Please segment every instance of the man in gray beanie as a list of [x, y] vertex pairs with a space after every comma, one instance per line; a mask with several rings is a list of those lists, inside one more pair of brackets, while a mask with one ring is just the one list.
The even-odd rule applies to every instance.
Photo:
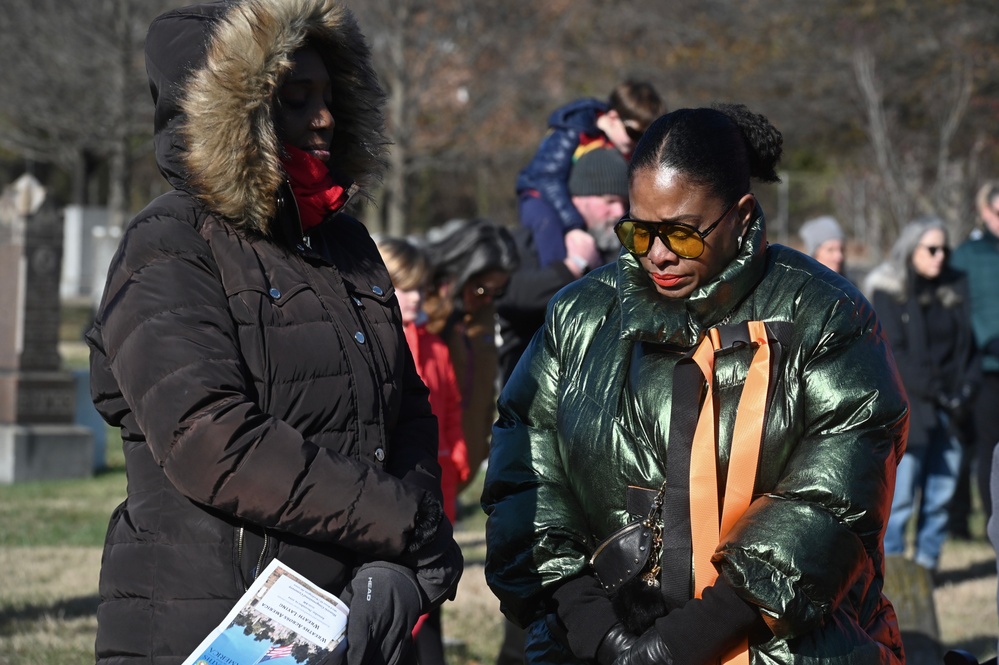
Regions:
[[806, 221], [799, 230], [799, 234], [804, 244], [804, 251], [825, 266], [837, 273], [844, 274], [845, 260], [845, 235], [836, 219], [831, 216], [822, 216]]
[[[573, 167], [567, 184], [573, 204], [584, 220], [587, 231], [593, 238], [601, 255], [601, 262], [612, 260], [621, 246], [613, 231], [613, 226], [623, 215], [627, 207], [628, 187], [627, 163], [619, 151], [607, 148], [599, 148], [586, 153], [579, 158]], [[571, 239], [566, 235], [567, 249]]]
[[[504, 296], [497, 301], [500, 327], [500, 359], [502, 380], [507, 378], [536, 330], [543, 324], [546, 306], [550, 298], [560, 289], [592, 269], [615, 260], [620, 249], [620, 244], [613, 232], [613, 226], [627, 208], [628, 186], [627, 163], [618, 151], [612, 148], [597, 148], [583, 154], [574, 164], [567, 184], [572, 202], [585, 223], [585, 229], [573, 229], [558, 237], [539, 235], [523, 223], [514, 233], [521, 261], [520, 267], [511, 277]], [[553, 248], [544, 244], [564, 241], [564, 259], [545, 262], [544, 258]]]

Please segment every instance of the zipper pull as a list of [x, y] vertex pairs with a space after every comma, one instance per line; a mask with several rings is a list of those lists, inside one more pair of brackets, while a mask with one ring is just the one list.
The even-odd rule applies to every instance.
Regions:
[[350, 201], [353, 196], [360, 190], [360, 186], [356, 183], [352, 183], [348, 188], [346, 194], [343, 204], [341, 207], [341, 209], [346, 207]]

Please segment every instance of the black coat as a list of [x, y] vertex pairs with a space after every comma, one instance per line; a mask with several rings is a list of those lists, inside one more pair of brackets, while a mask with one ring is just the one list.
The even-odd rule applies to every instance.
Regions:
[[[979, 363], [971, 327], [967, 283], [962, 273], [946, 269], [925, 294], [936, 302], [931, 308], [921, 305], [911, 284], [874, 289], [872, 300], [892, 348], [897, 367], [910, 401], [910, 427], [907, 449], [912, 450], [929, 444], [930, 433], [939, 423], [938, 411], [945, 400], [962, 399], [967, 403], [980, 381]], [[944, 339], [929, 340], [927, 310], [947, 318], [931, 323], [953, 332]], [[931, 343], [941, 345], [949, 351], [947, 367], [941, 367], [930, 350]]]
[[504, 384], [512, 373], [514, 368], [536, 332], [543, 324], [548, 303], [557, 292], [576, 278], [561, 260], [541, 268], [533, 235], [528, 227], [520, 226], [513, 233], [520, 259], [520, 266], [511, 276], [504, 295], [496, 304], [500, 334], [499, 360], [501, 379]]
[[[240, 4], [214, 3], [172, 12], [156, 21], [147, 40], [147, 63], [157, 107], [157, 159], [175, 190], [153, 201], [129, 223], [110, 268], [106, 290], [89, 339], [93, 400], [108, 423], [121, 428], [128, 475], [128, 496], [111, 517], [102, 563], [96, 648], [98, 663], [180, 663], [222, 619], [262, 567], [275, 557], [331, 592], [340, 593], [360, 562], [391, 559], [414, 569], [430, 603], [441, 602], [456, 583], [462, 564], [446, 518], [439, 522], [440, 470], [437, 464], [437, 425], [401, 329], [401, 318], [389, 276], [365, 227], [345, 214], [333, 214], [303, 237], [292, 193], [286, 185], [265, 118], [239, 116], [260, 110], [241, 101], [228, 106], [233, 90], [212, 84], [212, 75], [247, 87], [241, 99], [259, 97], [268, 109], [283, 58], [270, 57], [296, 44], [284, 0], [261, 0], [252, 21], [236, 21], [210, 31], [208, 61], [197, 52], [220, 12], [240, 13]], [[350, 94], [362, 100], [363, 120], [344, 105], [336, 113], [338, 135], [377, 146], [378, 135], [364, 132], [379, 99], [371, 70], [359, 62], [368, 53], [349, 15], [329, 0], [309, 0], [317, 11], [293, 24], [319, 42], [321, 52], [348, 72], [330, 70], [338, 100]], [[212, 58], [238, 49], [248, 40], [273, 47], [258, 60], [263, 70], [236, 77], [226, 67], [253, 67], [252, 58]], [[365, 177], [357, 151], [342, 148], [337, 163], [353, 181]], [[198, 45], [193, 56], [177, 45]], [[246, 132], [239, 142], [225, 132]]]

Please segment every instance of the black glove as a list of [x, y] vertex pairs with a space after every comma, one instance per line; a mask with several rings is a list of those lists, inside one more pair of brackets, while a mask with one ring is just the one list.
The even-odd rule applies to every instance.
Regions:
[[972, 391], [971, 387], [966, 385], [955, 394], [939, 394], [936, 399], [937, 404], [950, 418], [955, 424], [963, 422], [968, 415], [972, 396]]
[[437, 536], [441, 523], [448, 521], [444, 513], [442, 504], [438, 497], [430, 492], [423, 492], [414, 521], [414, 529], [406, 550], [406, 555], [418, 555], [421, 550], [432, 545]]
[[424, 598], [413, 571], [403, 566], [385, 562], [374, 562], [363, 565], [356, 574], [349, 587], [349, 612], [347, 624], [347, 665], [403, 665], [414, 662], [412, 631], [419, 617], [424, 611]]
[[596, 659], [599, 665], [613, 665], [619, 656], [630, 649], [636, 642], [640, 638], [627, 630], [620, 622], [614, 624], [603, 638], [597, 650]]
[[[342, 641], [334, 650], [326, 654], [315, 663], [315, 665], [345, 665], [346, 661], [346, 644]], [[313, 660], [311, 657], [308, 661], [309, 665], [313, 665]]]
[[554, 638], [565, 646], [579, 659], [585, 661], [593, 660], [602, 641], [618, 620], [614, 613], [611, 602], [603, 588], [593, 575], [583, 574], [564, 583], [554, 591], [552, 598], [555, 604], [556, 629], [551, 631]]
[[461, 551], [453, 536], [453, 527], [443, 511], [440, 501], [431, 492], [425, 492], [415, 519], [414, 534], [406, 551], [398, 561], [416, 572], [416, 578], [428, 604], [428, 609], [438, 606], [446, 600], [454, 600], [463, 568], [463, 559]]
[[655, 627], [652, 627], [640, 636], [628, 650], [620, 654], [614, 661], [614, 665], [673, 665], [673, 659], [672, 654]]

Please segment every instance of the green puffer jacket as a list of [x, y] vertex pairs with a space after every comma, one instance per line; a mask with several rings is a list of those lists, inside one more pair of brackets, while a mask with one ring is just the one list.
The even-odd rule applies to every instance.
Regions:
[[[752, 663], [901, 663], [902, 648], [893, 607], [883, 595], [882, 536], [892, 500], [896, 464], [903, 452], [907, 426], [907, 402], [874, 309], [852, 285], [797, 251], [766, 243], [763, 213], [758, 209], [740, 254], [717, 278], [682, 301], [661, 298], [636, 260], [629, 254], [563, 289], [550, 303], [545, 326], [536, 336], [501, 395], [483, 498], [488, 515], [486, 577], [508, 618], [528, 628], [528, 655], [532, 663], [574, 662], [575, 658], [551, 638], [544, 620], [555, 588], [584, 571], [596, 543], [631, 520], [624, 503], [628, 484], [657, 489], [664, 480], [673, 364], [714, 325], [750, 320], [789, 322], [789, 339], [780, 361], [769, 407], [753, 504], [716, 550], [713, 562], [741, 598], [757, 606], [776, 637], [751, 647]], [[725, 478], [736, 405], [751, 357], [747, 349], [716, 357], [716, 389], [719, 395], [719, 474]]]

